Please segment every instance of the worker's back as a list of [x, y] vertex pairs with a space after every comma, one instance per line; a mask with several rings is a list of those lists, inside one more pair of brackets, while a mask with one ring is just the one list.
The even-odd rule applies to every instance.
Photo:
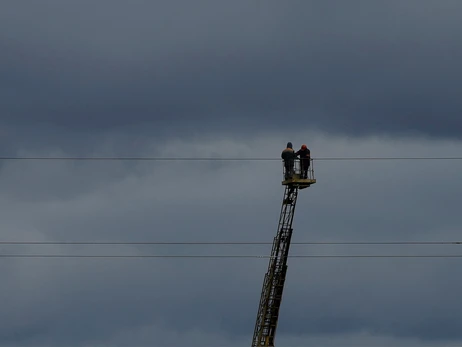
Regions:
[[295, 154], [293, 150], [289, 148], [287, 148], [282, 152], [281, 156], [283, 160], [291, 160], [295, 159]]
[[286, 161], [295, 159], [295, 153], [292, 147], [293, 147], [291, 142], [288, 142], [286, 147], [287, 148], [282, 151], [281, 158]]

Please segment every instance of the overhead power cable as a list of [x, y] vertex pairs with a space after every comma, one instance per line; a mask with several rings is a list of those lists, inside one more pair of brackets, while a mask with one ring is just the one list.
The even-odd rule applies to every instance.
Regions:
[[[0, 241], [0, 245], [270, 245], [274, 243], [270, 242], [156, 242], [152, 241], [128, 242], [96, 242], [88, 241], [84, 242], [74, 241]], [[462, 241], [405, 241], [383, 242], [333, 242], [327, 241], [325, 242], [292, 242], [291, 245], [458, 245], [462, 244]]]
[[[263, 258], [271, 258], [271, 256], [261, 255], [69, 255], [47, 254], [1, 254], [0, 258]], [[288, 258], [462, 258], [462, 255], [289, 255]]]
[[[277, 158], [229, 158], [207, 157], [8, 157], [0, 157], [0, 160], [46, 160], [61, 161], [65, 160], [74, 161], [280, 161], [283, 159]], [[348, 161], [371, 160], [462, 160], [462, 157], [321, 157], [315, 158], [314, 156], [313, 161]]]

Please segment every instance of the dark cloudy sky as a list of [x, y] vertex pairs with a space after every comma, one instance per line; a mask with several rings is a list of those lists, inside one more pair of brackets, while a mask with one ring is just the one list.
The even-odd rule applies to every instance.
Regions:
[[[461, 2], [457, 0], [358, 1], [258, 0], [237, 1], [3, 0], [0, 5], [0, 156], [49, 156], [278, 157], [287, 142], [309, 145], [314, 157], [403, 156], [461, 156], [462, 100]], [[0, 262], [0, 347], [97, 347], [102, 346], [211, 347], [250, 346], [267, 259], [61, 259], [3, 258]], [[279, 161], [189, 162], [7, 161], [0, 162], [0, 241], [236, 241], [271, 242], [275, 234], [283, 191]], [[290, 262], [277, 339], [278, 346], [453, 347], [462, 345], [460, 259], [316, 259], [292, 258]], [[461, 161], [426, 160], [422, 161], [315, 161], [317, 184], [299, 196], [293, 241], [455, 241], [460, 239]], [[236, 254], [269, 255], [270, 246], [0, 246], [0, 254]], [[457, 246], [292, 246], [292, 254], [462, 254]]]

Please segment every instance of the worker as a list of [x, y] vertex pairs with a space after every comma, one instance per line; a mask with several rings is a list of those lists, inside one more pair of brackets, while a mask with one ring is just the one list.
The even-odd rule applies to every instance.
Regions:
[[284, 161], [285, 171], [285, 179], [291, 179], [293, 174], [294, 168], [294, 162], [296, 157], [294, 152], [292, 143], [288, 142], [285, 149], [282, 152], [281, 157]]
[[300, 163], [301, 177], [299, 178], [306, 179], [308, 178], [308, 171], [310, 164], [311, 157], [310, 156], [310, 151], [304, 143], [301, 147], [301, 149], [296, 152], [295, 155], [300, 158]]

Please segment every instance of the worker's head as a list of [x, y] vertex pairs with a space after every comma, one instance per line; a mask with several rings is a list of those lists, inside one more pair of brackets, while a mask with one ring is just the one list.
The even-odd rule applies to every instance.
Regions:
[[287, 148], [293, 148], [293, 146], [291, 142], [288, 142], [287, 144]]
[[307, 147], [304, 143], [301, 147], [302, 151], [303, 150], [307, 149]]

